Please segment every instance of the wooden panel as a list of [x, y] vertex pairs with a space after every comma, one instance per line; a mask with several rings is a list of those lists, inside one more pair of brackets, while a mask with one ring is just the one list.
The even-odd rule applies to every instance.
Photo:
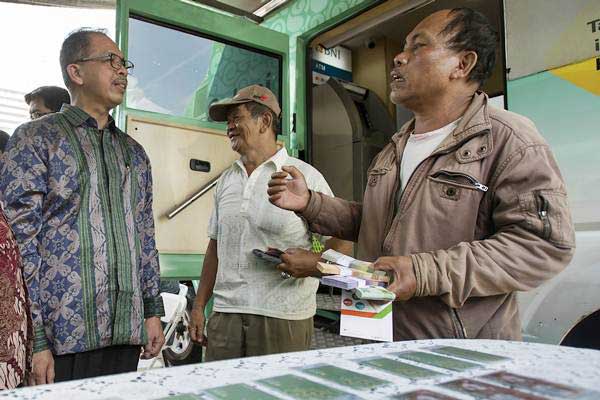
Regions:
[[[228, 138], [219, 131], [162, 122], [129, 115], [127, 121], [127, 133], [142, 144], [151, 161], [152, 167], [157, 248], [162, 253], [189, 254], [204, 254], [208, 243], [207, 232], [208, 221], [212, 212], [214, 188], [172, 219], [167, 219], [167, 214], [202, 188], [205, 184], [228, 168], [240, 156], [231, 150]], [[211, 170], [207, 173], [192, 171], [188, 165], [192, 158], [211, 162]]]

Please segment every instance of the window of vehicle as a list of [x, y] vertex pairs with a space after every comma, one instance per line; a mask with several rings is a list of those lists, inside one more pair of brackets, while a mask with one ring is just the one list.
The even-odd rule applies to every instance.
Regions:
[[252, 84], [258, 84], [268, 87], [281, 101], [281, 58], [276, 55], [246, 48], [232, 43], [227, 43], [193, 32], [185, 31], [136, 17], [129, 18], [128, 59], [135, 63], [135, 67], [130, 77], [127, 93], [126, 106], [130, 108], [208, 121], [208, 106], [214, 102], [234, 95], [239, 89]]

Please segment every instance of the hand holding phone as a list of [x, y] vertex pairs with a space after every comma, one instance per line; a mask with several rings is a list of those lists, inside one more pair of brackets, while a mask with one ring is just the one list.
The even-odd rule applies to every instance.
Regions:
[[[283, 263], [280, 257], [284, 252], [278, 249], [273, 248], [269, 248], [266, 252], [259, 249], [253, 249], [252, 252], [255, 256], [267, 262], [276, 265]], [[291, 277], [291, 275], [287, 273], [282, 271], [280, 276], [284, 279], [287, 279]]]
[[284, 252], [278, 249], [269, 248], [266, 252], [259, 249], [253, 249], [252, 252], [255, 256], [267, 262], [275, 264], [281, 264], [282, 262], [280, 257]]

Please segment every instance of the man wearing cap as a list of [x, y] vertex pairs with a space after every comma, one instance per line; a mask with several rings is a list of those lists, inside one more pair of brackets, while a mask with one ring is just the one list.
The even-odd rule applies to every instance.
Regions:
[[[310, 189], [332, 196], [332, 192], [322, 175], [313, 167], [288, 155], [285, 147], [279, 148], [276, 140], [278, 120], [281, 112], [277, 99], [271, 91], [256, 84], [242, 89], [232, 98], [210, 105], [209, 114], [214, 121], [227, 121], [227, 132], [232, 148], [242, 156], [220, 178], [214, 194], [214, 208], [209, 225], [208, 234], [210, 241], [205, 255], [199, 290], [192, 313], [191, 336], [194, 341], [207, 345], [206, 359], [209, 361], [284, 352], [308, 350], [313, 330], [313, 316], [316, 311], [316, 292], [319, 280], [313, 278], [286, 278], [274, 266], [254, 256], [252, 250], [273, 248], [304, 253], [311, 248], [311, 233], [305, 223], [293, 212], [280, 209], [269, 203], [266, 191], [271, 174], [281, 170], [282, 165], [293, 165], [304, 173]], [[204, 336], [204, 310], [210, 296], [214, 294], [214, 312], [207, 323], [207, 337]], [[338, 241], [334, 244], [338, 251], [344, 251], [345, 242]], [[325, 245], [332, 245], [336, 239], [329, 239]]]

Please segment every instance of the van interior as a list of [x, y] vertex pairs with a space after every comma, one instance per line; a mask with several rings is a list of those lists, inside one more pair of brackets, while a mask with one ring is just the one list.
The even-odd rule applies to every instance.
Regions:
[[425, 17], [435, 11], [460, 7], [468, 7], [482, 12], [495, 27], [501, 40], [498, 47], [497, 62], [492, 75], [482, 89], [499, 107], [504, 107], [505, 79], [505, 69], [503, 31], [503, 0], [423, 0], [417, 1], [389, 0], [317, 36], [311, 41], [307, 50], [311, 56], [316, 49], [331, 49], [341, 46], [351, 51], [352, 72], [351, 82], [333, 77], [326, 79], [313, 79], [308, 97], [310, 116], [307, 159], [324, 175], [336, 196], [349, 200], [360, 201], [365, 188], [367, 171], [373, 158], [402, 126], [412, 118], [411, 112], [401, 106], [394, 105], [389, 98], [390, 73], [395, 55], [401, 52], [404, 40], [413, 28]]

